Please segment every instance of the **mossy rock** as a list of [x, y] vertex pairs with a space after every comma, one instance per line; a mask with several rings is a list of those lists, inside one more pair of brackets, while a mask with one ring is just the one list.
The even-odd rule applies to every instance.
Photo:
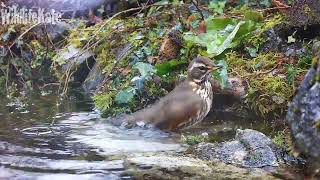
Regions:
[[293, 4], [291, 10], [290, 8], [289, 19], [290, 23], [295, 26], [317, 25], [320, 25], [320, 1], [318, 0], [296, 0]]

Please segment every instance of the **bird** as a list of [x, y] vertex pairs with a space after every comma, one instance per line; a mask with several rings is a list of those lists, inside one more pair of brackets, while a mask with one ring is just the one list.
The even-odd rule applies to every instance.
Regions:
[[172, 91], [148, 108], [138, 111], [125, 117], [122, 126], [129, 128], [135, 126], [139, 126], [149, 124], [162, 130], [173, 131], [184, 129], [192, 126], [202, 121], [210, 111], [212, 105], [213, 95], [212, 85], [210, 81], [212, 77], [210, 73], [222, 67], [213, 62], [210, 58], [198, 56], [192, 60], [189, 64], [187, 72], [187, 78], [175, 87]]

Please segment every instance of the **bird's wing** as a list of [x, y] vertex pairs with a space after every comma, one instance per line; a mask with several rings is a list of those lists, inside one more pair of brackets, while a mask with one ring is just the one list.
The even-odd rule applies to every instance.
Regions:
[[157, 108], [159, 112], [161, 111], [164, 113], [161, 118], [161, 116], [154, 122], [156, 126], [157, 126], [162, 129], [166, 129], [171, 130], [176, 129], [179, 125], [179, 124], [190, 121], [193, 118], [197, 116], [200, 112], [201, 106], [203, 102], [200, 96], [199, 96], [192, 92], [181, 92], [183, 93], [176, 94], [170, 98], [163, 99], [163, 101], [159, 103], [158, 107]]

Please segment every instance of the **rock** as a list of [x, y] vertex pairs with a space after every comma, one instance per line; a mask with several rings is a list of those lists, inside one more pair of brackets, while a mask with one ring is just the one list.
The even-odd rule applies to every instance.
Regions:
[[293, 4], [289, 14], [289, 22], [294, 25], [297, 26], [303, 26], [319, 24], [320, 22], [320, 1], [318, 0], [295, 0]]
[[[165, 60], [169, 59], [173, 59], [177, 57], [179, 55], [181, 47], [182, 47], [182, 33], [176, 30], [172, 30], [174, 31], [169, 32], [167, 36], [163, 41], [160, 48], [159, 52], [160, 56], [160, 59]], [[159, 61], [161, 62], [157, 62], [157, 63], [161, 63], [164, 61]]]
[[265, 38], [266, 41], [263, 45], [262, 49], [264, 52], [273, 51], [279, 51], [284, 43], [285, 43], [282, 37], [280, 36], [278, 31], [277, 30], [277, 26], [274, 28], [272, 28], [268, 30], [263, 34]]
[[71, 23], [61, 22], [56, 23], [58, 24], [43, 24], [36, 27], [32, 30], [32, 32], [40, 37], [45, 37], [48, 35], [50, 39], [53, 43], [56, 43], [64, 38], [68, 31], [75, 27], [76, 26]]
[[97, 63], [96, 63], [91, 70], [85, 81], [82, 84], [82, 86], [85, 91], [86, 92], [90, 92], [95, 91], [100, 84], [101, 84], [104, 79], [105, 76], [102, 73], [102, 71]]
[[71, 45], [66, 49], [68, 50], [61, 50], [55, 61], [64, 65], [62, 65], [61, 73], [69, 72], [73, 72], [71, 79], [70, 77], [70, 82], [75, 82], [80, 83], [84, 82], [95, 62], [94, 58], [93, 57], [93, 53], [87, 51], [82, 53], [81, 51], [80, 53], [80, 49], [76, 48]]
[[279, 166], [278, 161], [277, 163], [277, 158], [271, 147], [273, 145], [272, 140], [262, 133], [254, 130], [247, 129], [245, 130], [237, 130], [237, 133], [235, 139], [242, 143], [246, 148], [248, 153], [244, 159], [243, 166], [248, 167], [255, 167], [274, 166]]
[[[316, 168], [320, 168], [320, 127], [320, 78], [320, 59], [318, 62], [314, 62], [313, 66], [306, 75], [299, 88], [298, 92], [289, 108], [288, 113], [286, 118], [290, 128], [295, 147], [297, 151], [302, 153], [306, 156], [313, 160], [309, 162], [314, 164]], [[319, 59], [319, 47], [320, 45], [318, 41], [314, 46], [317, 58]]]
[[[297, 28], [292, 25], [281, 23], [268, 30], [263, 33], [263, 37], [265, 41], [262, 46], [262, 51], [267, 53], [267, 52], [271, 51], [276, 52], [281, 52], [285, 54], [287, 56], [297, 56], [295, 57], [302, 55], [306, 51], [303, 46], [303, 45], [300, 40], [307, 39], [312, 39], [319, 35], [316, 33], [311, 34], [314, 29], [310, 28], [309, 29]], [[288, 43], [288, 37], [293, 36], [292, 38], [296, 39], [296, 41], [294, 42]]]
[[[219, 160], [229, 164], [239, 165], [243, 167], [251, 168], [274, 167], [278, 167], [280, 163], [286, 163], [295, 164], [299, 161], [294, 158], [290, 159], [285, 151], [273, 144], [271, 139], [266, 136], [262, 133], [251, 129], [244, 130], [237, 130], [235, 140], [221, 143], [203, 143], [196, 146], [192, 148], [192, 152], [199, 158], [215, 162], [215, 161]], [[284, 155], [282, 154], [286, 154], [286, 158], [284, 159]], [[294, 160], [291, 162], [286, 160]]]
[[127, 161], [127, 165], [130, 169], [125, 173], [137, 179], [277, 179], [265, 171], [258, 169], [254, 169], [250, 170], [237, 167], [232, 165], [228, 165], [222, 162], [207, 163], [208, 162], [190, 157], [184, 157], [169, 155], [154, 155], [156, 156], [145, 157], [147, 156], [129, 158]]

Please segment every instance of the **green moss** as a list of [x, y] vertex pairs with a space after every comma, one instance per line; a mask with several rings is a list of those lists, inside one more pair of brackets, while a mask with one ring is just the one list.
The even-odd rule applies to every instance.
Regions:
[[315, 70], [316, 69], [318, 64], [319, 58], [319, 56], [316, 56], [312, 58], [312, 66]]
[[167, 94], [168, 92], [158, 84], [157, 84], [153, 81], [147, 81], [145, 87], [146, 89], [151, 96], [157, 97], [161, 97]]
[[272, 139], [273, 143], [274, 143], [280, 147], [281, 147], [285, 148], [286, 146], [285, 137], [284, 132], [281, 131], [277, 133]]
[[317, 120], [316, 121], [316, 128], [320, 130], [320, 119], [319, 119]]
[[266, 42], [267, 38], [265, 37], [264, 36], [264, 32], [265, 32], [270, 29], [283, 22], [284, 20], [283, 16], [281, 14], [277, 14], [265, 20], [265, 21], [259, 29], [252, 37], [245, 40], [247, 43], [257, 48], [261, 48], [259, 47]]
[[116, 93], [113, 91], [109, 91], [111, 92], [105, 92], [101, 94], [96, 94], [93, 99], [94, 99], [95, 104], [98, 109], [102, 111], [106, 111], [111, 108], [113, 104], [113, 100], [115, 96]]
[[288, 102], [291, 98], [295, 90], [283, 79], [279, 77], [275, 76], [267, 76], [257, 79], [253, 79], [251, 80], [247, 98], [246, 101], [252, 109], [264, 116], [271, 113], [271, 115], [278, 116], [282, 115], [286, 111]]
[[190, 135], [186, 136], [182, 135], [181, 138], [183, 143], [190, 145], [195, 145], [200, 143], [205, 142], [208, 140], [207, 137], [200, 135]]
[[102, 111], [102, 116], [105, 117], [115, 116], [119, 114], [124, 113], [130, 112], [129, 106], [125, 106], [116, 104], [114, 100], [115, 97], [117, 93], [117, 91], [108, 91], [110, 92], [105, 92], [101, 94], [98, 94], [94, 96], [94, 102], [96, 106], [96, 108]]
[[320, 74], [316, 74], [315, 79], [316, 82], [320, 82]]
[[273, 136], [272, 140], [274, 144], [278, 145], [278, 146], [283, 148], [287, 150], [288, 151], [289, 151], [294, 148], [293, 147], [292, 140], [289, 132], [286, 128], [285, 130], [277, 132], [275, 136]]
[[294, 107], [293, 111], [296, 115], [297, 114], [301, 113], [300, 109], [296, 107]]
[[5, 76], [0, 76], [0, 95], [2, 96], [6, 94], [6, 80]]
[[248, 95], [245, 101], [250, 108], [254, 110], [258, 114], [264, 116], [268, 115], [279, 116], [285, 112], [287, 108], [288, 101], [290, 101], [295, 89], [287, 80], [280, 77], [271, 75], [270, 73], [275, 66], [276, 66], [279, 55], [274, 53], [260, 53], [256, 58], [252, 59], [247, 59], [240, 56], [236, 52], [232, 52], [227, 54], [226, 61], [229, 67], [231, 74], [248, 79], [249, 82]]

